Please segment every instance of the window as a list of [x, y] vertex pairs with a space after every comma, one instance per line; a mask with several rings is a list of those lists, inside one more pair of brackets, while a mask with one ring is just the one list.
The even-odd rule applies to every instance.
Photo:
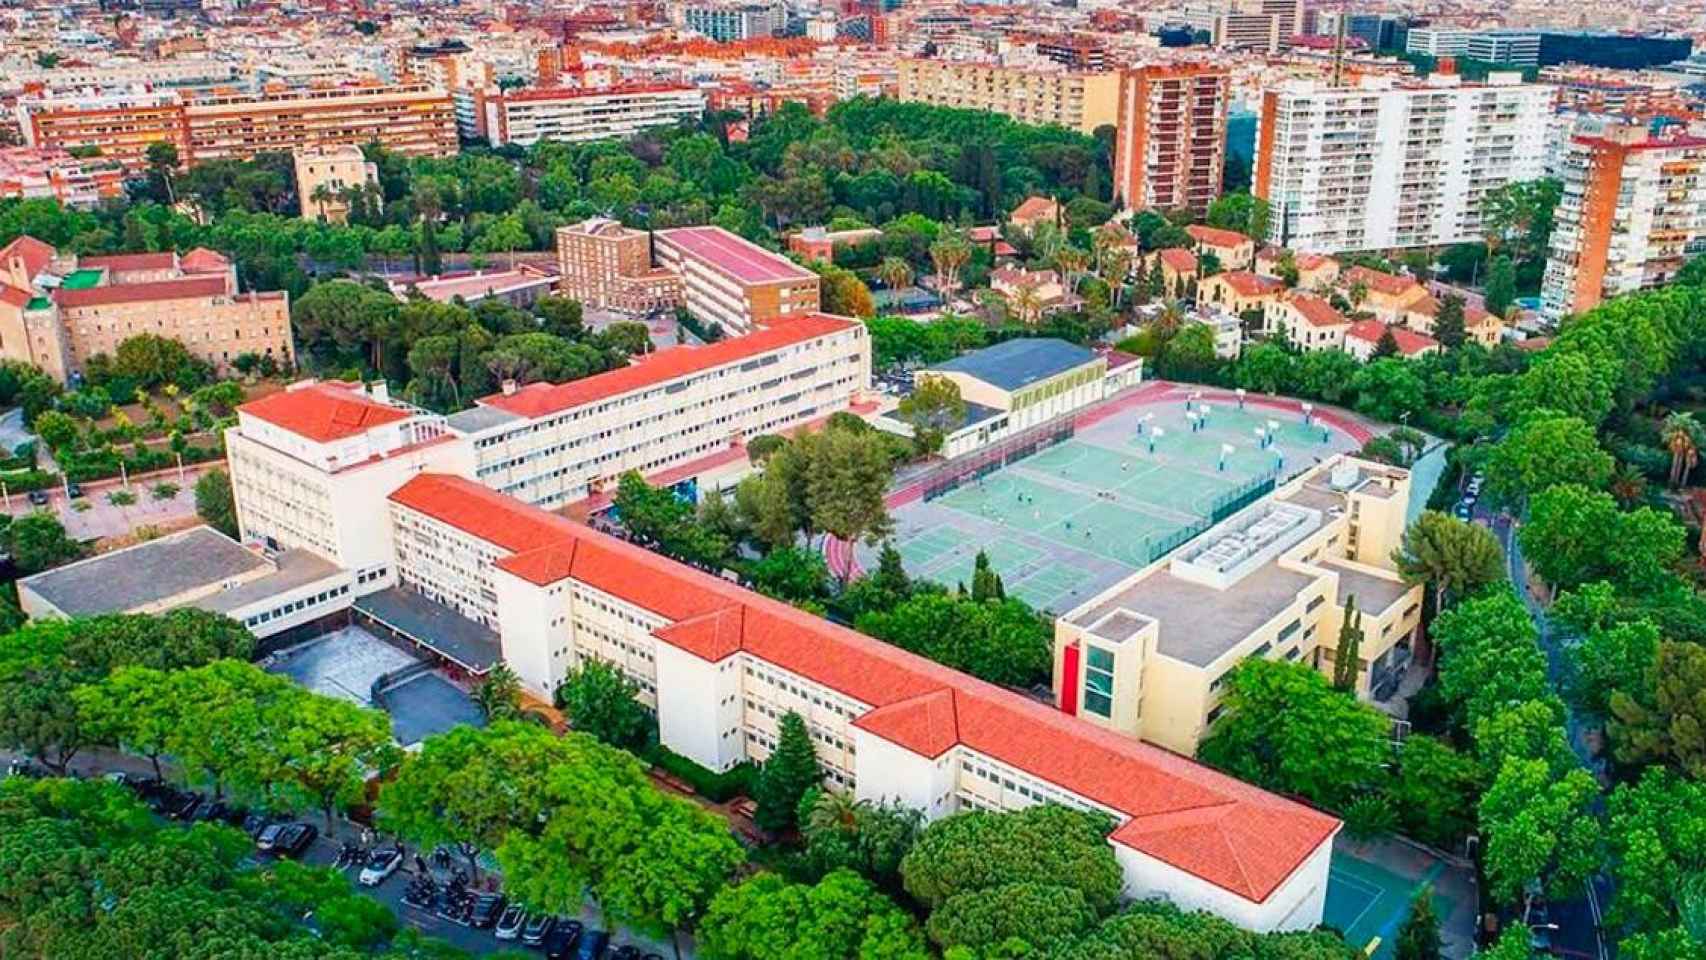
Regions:
[[1083, 695], [1084, 709], [1104, 718], [1111, 717], [1111, 699], [1113, 688], [1114, 655], [1105, 649], [1090, 646], [1086, 662]]

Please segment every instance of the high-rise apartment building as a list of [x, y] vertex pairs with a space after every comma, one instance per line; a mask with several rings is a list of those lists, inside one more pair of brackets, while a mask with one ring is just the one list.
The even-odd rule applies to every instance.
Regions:
[[1119, 109], [1114, 152], [1114, 191], [1127, 208], [1188, 208], [1200, 214], [1220, 194], [1225, 160], [1227, 111], [1230, 94], [1230, 74], [1223, 68], [1209, 65], [1177, 64], [1148, 66], [1123, 72], [1120, 77]]
[[1554, 318], [1587, 310], [1607, 298], [1667, 281], [1690, 257], [1706, 253], [1706, 138], [1674, 128], [1669, 134], [1653, 135], [1645, 124], [1609, 128], [1597, 136], [1575, 136], [1570, 142], [1561, 160], [1562, 193], [1556, 212], [1542, 288], [1543, 310]]
[[713, 40], [724, 42], [743, 40], [769, 36], [781, 31], [786, 25], [786, 12], [781, 5], [752, 4], [736, 5], [714, 4], [698, 4], [685, 7], [682, 11], [683, 25]]
[[176, 147], [181, 162], [187, 165], [214, 159], [246, 159], [262, 152], [289, 152], [301, 148], [340, 145], [360, 146], [376, 140], [395, 152], [417, 156], [453, 155], [458, 145], [451, 100], [446, 92], [420, 83], [383, 86], [348, 86], [195, 96], [177, 92], [136, 94], [41, 96], [21, 98], [16, 109], [28, 145], [64, 149], [91, 147], [135, 170], [145, 166], [147, 146], [160, 141]]
[[907, 59], [899, 62], [899, 100], [940, 106], [991, 111], [1029, 124], [1057, 124], [1089, 135], [1099, 126], [1116, 124], [1120, 98], [1120, 73], [1115, 71], [1097, 72], [1027, 69], [982, 62], [961, 62], [932, 59]]
[[457, 93], [457, 97], [472, 97], [475, 130], [466, 132], [485, 139], [493, 146], [514, 144], [527, 147], [542, 140], [581, 141], [614, 138], [624, 140], [645, 129], [699, 118], [705, 108], [705, 95], [696, 87], [679, 84], [640, 84], [598, 89], [555, 87], [505, 91], [493, 87]]
[[1481, 200], [1488, 192], [1511, 182], [1542, 176], [1553, 93], [1550, 87], [1522, 83], [1519, 74], [1500, 74], [1481, 84], [1461, 83], [1459, 77], [1435, 75], [1423, 83], [1402, 84], [1390, 78], [1364, 78], [1358, 86], [1340, 88], [1302, 80], [1265, 92], [1259, 118], [1253, 192], [1272, 206], [1268, 240], [1297, 250], [1319, 252], [1447, 245], [1482, 239]]

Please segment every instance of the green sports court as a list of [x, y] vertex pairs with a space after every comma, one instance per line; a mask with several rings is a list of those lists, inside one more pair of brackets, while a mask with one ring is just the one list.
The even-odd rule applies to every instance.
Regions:
[[1063, 613], [1160, 557], [1273, 488], [1274, 483], [1324, 457], [1357, 446], [1346, 433], [1296, 411], [1237, 405], [1235, 401], [1203, 403], [1175, 391], [1049, 438], [1034, 449], [976, 464], [929, 489], [922, 498], [894, 509], [897, 547], [910, 574], [950, 586], [969, 581], [977, 551], [984, 550], [1010, 593], [1043, 610]]
[[1391, 839], [1365, 846], [1347, 843], [1340, 839], [1331, 860], [1323, 923], [1342, 932], [1347, 943], [1361, 950], [1374, 946], [1371, 956], [1378, 960], [1392, 960], [1397, 932], [1409, 912], [1410, 900], [1424, 884], [1431, 885], [1434, 910], [1443, 930], [1460, 943], [1472, 943], [1475, 906], [1472, 869], [1445, 862], [1426, 851]]

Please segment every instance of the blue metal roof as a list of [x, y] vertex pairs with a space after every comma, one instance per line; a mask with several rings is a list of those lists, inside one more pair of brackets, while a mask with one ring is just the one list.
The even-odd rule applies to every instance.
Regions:
[[1021, 338], [1003, 342], [959, 357], [929, 369], [962, 373], [1010, 392], [1089, 363], [1096, 358], [1092, 351], [1057, 338]]

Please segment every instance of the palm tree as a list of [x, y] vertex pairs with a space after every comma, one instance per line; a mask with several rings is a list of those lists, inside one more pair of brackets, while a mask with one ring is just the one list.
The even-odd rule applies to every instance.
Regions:
[[1169, 339], [1176, 334], [1183, 325], [1185, 320], [1184, 311], [1176, 300], [1168, 300], [1152, 322], [1155, 331], [1163, 339]]
[[903, 258], [891, 256], [883, 258], [876, 270], [877, 277], [889, 290], [899, 290], [909, 285], [912, 280], [913, 272], [911, 267]]
[[1042, 303], [1034, 284], [1024, 284], [1019, 286], [1010, 299], [1011, 304], [1014, 311], [1022, 322], [1028, 324], [1035, 324], [1040, 318], [1042, 307]]
[[323, 221], [326, 219], [326, 205], [334, 199], [335, 195], [331, 187], [323, 182], [316, 185], [311, 192], [310, 198], [317, 206], [319, 219]]
[[938, 291], [944, 297], [951, 296], [958, 288], [960, 271], [971, 256], [971, 248], [957, 232], [946, 231], [930, 246], [929, 251], [936, 272]]
[[1054, 263], [1064, 276], [1068, 290], [1073, 293], [1077, 292], [1079, 283], [1090, 262], [1090, 255], [1082, 249], [1070, 246], [1063, 246], [1055, 254]]
[[1645, 498], [1647, 487], [1647, 479], [1639, 469], [1629, 464], [1621, 464], [1614, 473], [1609, 484], [1609, 490], [1624, 508], [1630, 508]]
[[520, 711], [520, 682], [518, 677], [507, 664], [500, 662], [493, 666], [486, 677], [475, 690], [475, 701], [488, 720], [513, 719]]
[[1672, 488], [1679, 487], [1699, 461], [1701, 426], [1690, 413], [1672, 413], [1664, 422], [1661, 429], [1661, 436], [1672, 457], [1669, 479]]
[[1120, 307], [1122, 296], [1126, 288], [1132, 262], [1132, 255], [1125, 250], [1115, 249], [1107, 252], [1101, 262], [1101, 279], [1110, 287], [1112, 305], [1117, 311]]
[[866, 801], [856, 800], [850, 791], [821, 790], [815, 800], [804, 825], [807, 834], [821, 834], [831, 832], [850, 832], [855, 829], [860, 818], [869, 805]]

